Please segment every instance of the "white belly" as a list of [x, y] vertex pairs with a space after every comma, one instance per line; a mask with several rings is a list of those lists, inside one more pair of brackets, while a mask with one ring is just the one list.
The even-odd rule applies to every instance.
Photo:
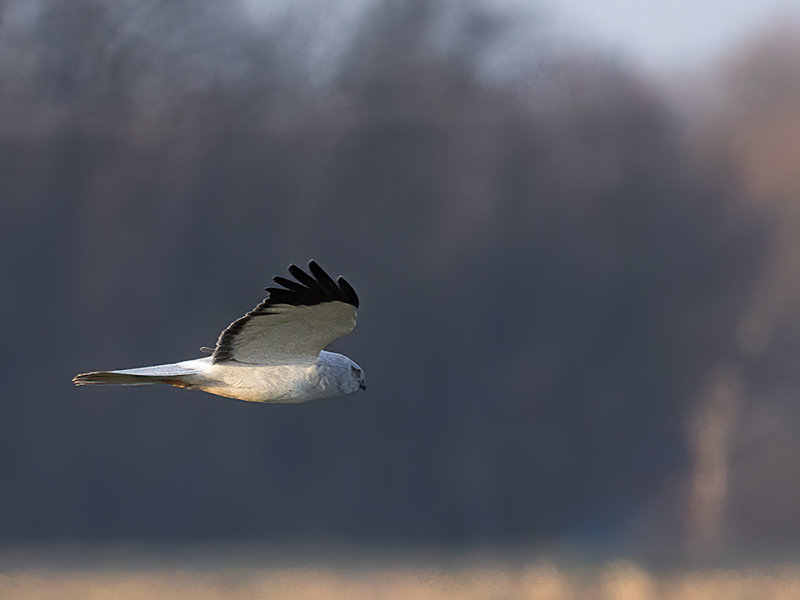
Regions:
[[255, 365], [232, 361], [214, 364], [210, 358], [190, 360], [174, 365], [195, 374], [182, 379], [187, 384], [181, 386], [205, 391], [216, 395], [253, 402], [274, 403], [299, 403], [315, 399], [349, 394], [359, 388], [359, 382], [348, 376], [355, 365], [350, 359], [339, 354], [322, 351], [317, 361], [311, 364]]
[[243, 400], [257, 402], [276, 402], [297, 403], [321, 397], [313, 393], [319, 380], [316, 366], [281, 365], [277, 366], [261, 366], [231, 363], [211, 364], [206, 372], [208, 380], [198, 384], [198, 388], [213, 394]]

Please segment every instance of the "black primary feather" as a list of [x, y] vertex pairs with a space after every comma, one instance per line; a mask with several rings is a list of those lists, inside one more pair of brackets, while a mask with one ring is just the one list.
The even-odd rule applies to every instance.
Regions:
[[[297, 291], [305, 289], [303, 285], [293, 280], [284, 277], [276, 276], [272, 278], [274, 282], [283, 287], [288, 289]], [[265, 288], [268, 290], [271, 288]]]
[[311, 275], [293, 263], [287, 268], [296, 281], [280, 276], [274, 276], [273, 281], [281, 287], [268, 287], [269, 296], [255, 310], [268, 307], [275, 304], [304, 305], [316, 305], [324, 302], [341, 301], [359, 307], [359, 300], [357, 294], [349, 284], [340, 276], [337, 281], [333, 280], [324, 269], [311, 259], [308, 266]]
[[270, 307], [280, 304], [296, 306], [310, 306], [327, 302], [340, 301], [358, 308], [359, 299], [355, 291], [341, 275], [335, 281], [312, 259], [308, 265], [311, 275], [296, 265], [290, 265], [287, 270], [297, 281], [279, 276], [273, 277], [273, 281], [281, 287], [267, 287], [268, 297], [252, 310], [232, 323], [220, 336], [213, 354], [213, 362], [217, 363], [232, 359], [233, 341], [248, 320], [254, 317], [272, 314]]

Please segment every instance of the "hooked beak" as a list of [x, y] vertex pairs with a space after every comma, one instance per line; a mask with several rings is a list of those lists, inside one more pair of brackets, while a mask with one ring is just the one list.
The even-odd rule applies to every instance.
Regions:
[[361, 382], [359, 386], [359, 389], [364, 390], [366, 390], [366, 384], [363, 382]]

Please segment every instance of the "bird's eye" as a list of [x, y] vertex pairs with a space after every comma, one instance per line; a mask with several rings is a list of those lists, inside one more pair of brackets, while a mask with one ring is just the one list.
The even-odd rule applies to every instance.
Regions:
[[359, 370], [355, 367], [351, 366], [351, 371], [353, 375], [357, 375], [359, 374]]

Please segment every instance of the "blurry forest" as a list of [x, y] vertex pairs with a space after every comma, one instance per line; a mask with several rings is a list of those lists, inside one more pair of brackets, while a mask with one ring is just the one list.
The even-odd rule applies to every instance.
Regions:
[[[791, 542], [800, 532], [795, 358], [800, 354], [800, 212], [800, 91], [800, 28], [756, 38], [699, 85], [703, 106], [683, 106], [621, 60], [554, 40], [538, 13], [512, 14], [481, 2], [286, 3], [258, 13], [251, 3], [137, 0], [0, 1], [0, 169], [4, 391], [0, 411], [0, 539], [282, 540], [413, 543], [558, 542], [677, 544], [689, 525], [741, 543]], [[334, 346], [366, 368], [368, 392], [296, 406], [256, 406], [169, 388], [74, 389], [69, 379], [79, 371], [157, 364], [196, 356], [231, 321], [259, 302], [272, 275], [312, 257], [353, 284], [362, 299], [357, 330]]]

